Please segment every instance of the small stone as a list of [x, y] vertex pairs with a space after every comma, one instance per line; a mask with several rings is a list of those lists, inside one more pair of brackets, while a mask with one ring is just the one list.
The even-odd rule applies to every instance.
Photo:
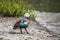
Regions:
[[26, 38], [25, 40], [27, 40]]
[[37, 40], [39, 40], [38, 38]]
[[3, 38], [0, 38], [0, 40], [3, 40]]
[[31, 37], [27, 37], [25, 40], [33, 40]]
[[41, 32], [40, 30], [39, 32]]

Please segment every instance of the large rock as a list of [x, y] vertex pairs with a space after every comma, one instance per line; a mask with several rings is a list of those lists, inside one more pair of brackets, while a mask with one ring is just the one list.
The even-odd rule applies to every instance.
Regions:
[[33, 11], [38, 14], [37, 15], [37, 16], [35, 20], [41, 25], [44, 27], [45, 27], [51, 31], [55, 32], [56, 34], [60, 34], [60, 13], [51, 13], [43, 12]]

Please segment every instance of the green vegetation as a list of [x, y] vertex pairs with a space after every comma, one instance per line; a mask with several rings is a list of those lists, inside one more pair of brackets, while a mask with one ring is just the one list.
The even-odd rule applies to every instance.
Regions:
[[49, 5], [49, 10], [53, 12], [60, 12], [60, 0], [50, 0]]
[[33, 19], [32, 15], [33, 16], [35, 15], [31, 12], [35, 9], [31, 6], [29, 5], [31, 4], [24, 4], [26, 3], [20, 0], [0, 0], [0, 14], [4, 16], [4, 17], [8, 16], [9, 17], [19, 17], [24, 16], [22, 15], [26, 12], [29, 12], [31, 15], [31, 19], [32, 17]]
[[34, 12], [30, 12], [30, 16], [31, 14], [30, 19], [31, 20], [35, 20], [36, 16], [37, 16]]
[[35, 7], [36, 10], [40, 11], [53, 12], [60, 12], [60, 0], [31, 0], [27, 1], [29, 0], [23, 0], [28, 4], [30, 4]]
[[22, 15], [26, 12], [29, 12], [31, 15], [31, 19], [34, 19], [36, 17], [35, 13], [34, 15], [32, 11], [35, 10], [33, 9], [41, 11], [54, 12], [60, 12], [60, 0], [0, 0], [0, 15], [4, 16], [4, 17], [8, 16], [9, 17], [19, 17], [24, 16]]

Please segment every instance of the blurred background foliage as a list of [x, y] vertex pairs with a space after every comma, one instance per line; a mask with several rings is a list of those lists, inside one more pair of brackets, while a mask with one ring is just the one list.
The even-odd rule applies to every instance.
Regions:
[[35, 10], [43, 12], [43, 11], [48, 12], [60, 12], [60, 0], [0, 0], [0, 15], [4, 16], [5, 17], [19, 17], [23, 16], [23, 15], [25, 12], [29, 12], [31, 16], [31, 19], [33, 19], [37, 16], [31, 11]]
[[[31, 15], [31, 13], [34, 9], [34, 7], [29, 5], [28, 3], [28, 5], [24, 3], [26, 2], [19, 0], [0, 0], [0, 15], [1, 15], [5, 17], [19, 17], [24, 16], [22, 15], [26, 12], [29, 12]], [[32, 13], [32, 15], [33, 15], [33, 14]]]
[[26, 2], [26, 4], [30, 4], [35, 7], [36, 10], [40, 11], [44, 12], [42, 11], [49, 12], [60, 12], [60, 0], [28, 0], [30, 1], [26, 0], [22, 0]]

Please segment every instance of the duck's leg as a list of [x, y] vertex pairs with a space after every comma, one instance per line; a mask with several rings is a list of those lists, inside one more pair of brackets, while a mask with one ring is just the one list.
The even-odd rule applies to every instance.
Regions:
[[22, 28], [20, 28], [20, 31], [22, 35]]
[[24, 28], [27, 33], [28, 35], [29, 33], [26, 28]]

